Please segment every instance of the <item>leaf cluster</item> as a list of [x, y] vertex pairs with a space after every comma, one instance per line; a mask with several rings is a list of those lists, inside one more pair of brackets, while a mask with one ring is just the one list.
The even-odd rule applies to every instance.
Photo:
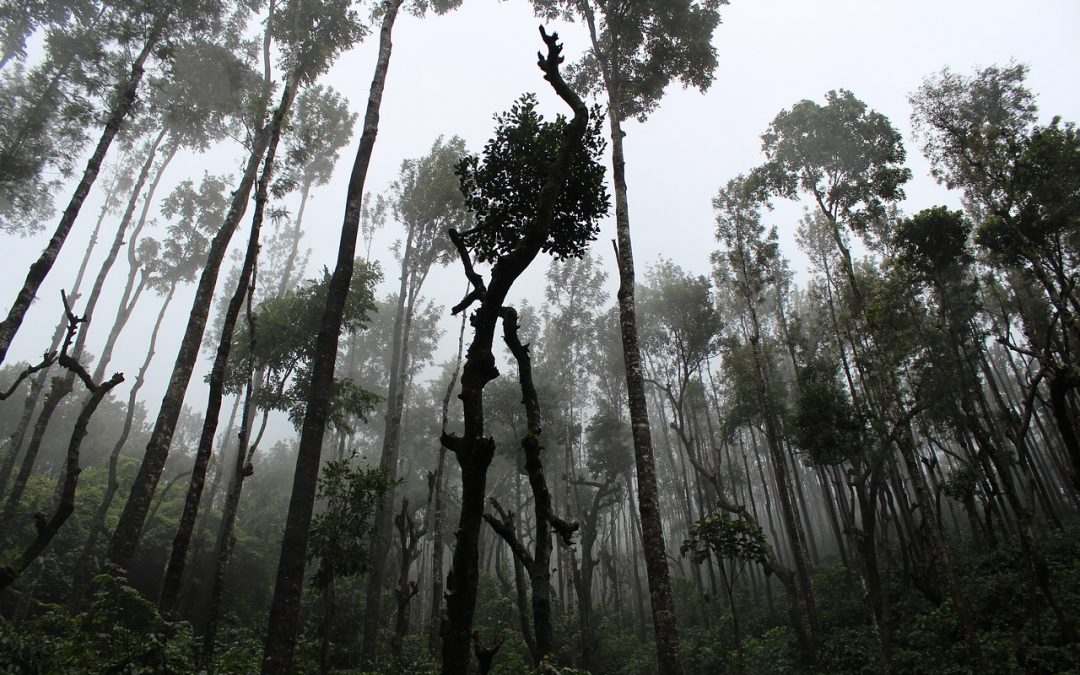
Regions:
[[870, 110], [848, 90], [827, 92], [825, 105], [805, 99], [778, 114], [762, 138], [762, 148], [768, 160], [752, 174], [770, 193], [787, 198], [795, 198], [799, 192], [808, 192], [830, 219], [843, 221], [856, 232], [865, 232], [871, 223], [885, 216], [887, 203], [903, 199], [904, 195], [901, 185], [910, 179], [911, 171], [903, 166], [906, 155], [900, 134], [883, 114]]
[[[292, 422], [298, 426], [302, 423], [310, 386], [310, 369], [317, 345], [317, 338], [329, 282], [329, 273], [324, 270], [323, 279], [309, 281], [279, 297], [266, 298], [255, 310], [255, 342], [253, 350], [246, 331], [237, 332], [225, 384], [230, 391], [240, 392], [245, 384], [249, 367], [264, 372], [264, 387], [256, 393], [256, 402], [263, 410], [279, 410], [287, 412]], [[330, 425], [338, 429], [349, 429], [355, 419], [365, 420], [380, 400], [379, 396], [364, 389], [348, 378], [335, 378], [331, 394]], [[381, 276], [377, 266], [357, 260], [344, 312], [342, 331], [356, 331], [366, 325], [369, 313], [375, 309], [374, 288]]]
[[[482, 156], [467, 156], [456, 167], [466, 204], [475, 216], [477, 226], [463, 235], [478, 261], [491, 262], [512, 251], [536, 223], [541, 192], [547, 179], [548, 168], [557, 158], [568, 121], [561, 115], [548, 123], [538, 111], [536, 95], [526, 94], [515, 103], [509, 112], [497, 114], [495, 135], [485, 146]], [[604, 181], [604, 168], [600, 161], [605, 145], [601, 132], [602, 115], [594, 108], [581, 146], [573, 152], [565, 182], [559, 194], [551, 224], [540, 249], [560, 259], [581, 256], [599, 231], [598, 222], [609, 210], [609, 198]]]
[[747, 562], [765, 565], [768, 559], [766, 538], [760, 527], [743, 519], [735, 518], [725, 512], [714, 512], [703, 517], [691, 526], [689, 536], [680, 547], [680, 552], [685, 556], [689, 554], [692, 561], [699, 564], [714, 556], [719, 561], [730, 561], [738, 564]]
[[799, 388], [794, 421], [794, 442], [808, 457], [814, 465], [829, 465], [857, 459], [863, 451], [863, 429], [852, 403], [837, 381], [835, 365], [823, 359], [814, 359], [799, 371]]
[[375, 513], [385, 493], [393, 485], [386, 468], [369, 468], [352, 465], [351, 460], [335, 460], [325, 463], [317, 487], [317, 499], [322, 500], [325, 508], [312, 519], [308, 553], [308, 561], [319, 561], [312, 583], [318, 588], [324, 588], [334, 579], [354, 576], [366, 572], [369, 562], [369, 545], [375, 532]]
[[[633, 2], [602, 0], [594, 4], [601, 14], [596, 47], [570, 69], [574, 86], [593, 95], [604, 89], [606, 78], [611, 85], [611, 102], [620, 120], [634, 118], [643, 121], [656, 109], [668, 85], [673, 81], [704, 91], [711, 85], [718, 60], [711, 38], [720, 21], [719, 10], [728, 0], [640, 0]], [[580, 3], [555, 0], [532, 0], [537, 12], [552, 17], [580, 12]]]

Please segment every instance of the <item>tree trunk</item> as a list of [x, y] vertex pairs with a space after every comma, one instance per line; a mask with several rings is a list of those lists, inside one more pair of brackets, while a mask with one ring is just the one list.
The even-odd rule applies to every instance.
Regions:
[[[158, 604], [163, 615], [172, 618], [175, 614], [177, 601], [189, 546], [197, 517], [207, 470], [215, 439], [224, 391], [224, 381], [233, 342], [233, 333], [243, 305], [255, 283], [255, 271], [262, 223], [279, 140], [283, 125], [277, 120], [272, 126], [255, 198], [255, 206], [247, 248], [236, 288], [227, 306], [215, 359], [210, 373], [208, 399], [204, 412], [204, 421], [189, 487], [166, 569]], [[280, 120], [290, 110], [299, 81], [300, 69], [296, 67], [287, 79], [275, 119]]]
[[[434, 502], [432, 558], [432, 602], [428, 632], [428, 651], [433, 658], [438, 651], [439, 643], [439, 627], [441, 619], [441, 603], [443, 591], [443, 534], [445, 511], [443, 502], [444, 470], [446, 449], [440, 445], [438, 463], [436, 471], [433, 498]], [[453, 371], [442, 402], [442, 420], [441, 433], [445, 434], [448, 430], [448, 411], [451, 397], [458, 378], [461, 366], [466, 316], [463, 311], [459, 333], [458, 348]]]
[[[224, 589], [224, 582], [235, 539], [232, 534], [244, 481], [254, 472], [251, 462], [254, 449], [248, 445], [255, 412], [253, 398], [254, 384], [249, 370], [244, 396], [243, 411], [238, 439], [235, 463], [216, 538], [214, 559], [215, 567], [203, 625], [203, 642], [200, 654], [200, 665], [204, 668], [209, 668], [213, 661], [216, 633]], [[254, 347], [254, 327], [249, 325], [249, 339]]]
[[[676, 619], [667, 563], [666, 544], [661, 518], [655, 465], [642, 369], [635, 308], [635, 272], [630, 231], [623, 139], [616, 86], [603, 67], [607, 92], [612, 158], [612, 174], [615, 195], [617, 240], [616, 250], [620, 281], [617, 295], [637, 477], [643, 550], [649, 585], [660, 675], [679, 675], [683, 672]], [[589, 7], [587, 17], [594, 55], [600, 53], [592, 11]]]
[[404, 328], [413, 307], [408, 281], [413, 247], [413, 231], [410, 227], [402, 255], [397, 306], [393, 327], [385, 425], [379, 467], [386, 470], [390, 486], [382, 498], [376, 514], [371, 565], [367, 580], [361, 656], [362, 662], [370, 667], [374, 666], [377, 649], [378, 629], [382, 621], [381, 604], [387, 558], [391, 547], [393, 510], [398, 460], [402, 412], [404, 407], [404, 384], [408, 352], [408, 339]]
[[365, 180], [378, 130], [379, 113], [392, 47], [391, 39], [393, 26], [402, 0], [389, 0], [382, 22], [377, 63], [369, 94], [363, 129], [349, 183], [336, 265], [330, 281], [313, 363], [311, 384], [298, 451], [295, 474], [271, 608], [262, 666], [263, 674], [290, 672], [299, 624], [299, 604], [302, 588], [310, 522], [313, 508], [324, 433], [329, 410], [329, 394], [332, 387], [344, 306], [352, 278]]
[[162, 160], [148, 189], [143, 204], [138, 222], [128, 238], [127, 257], [129, 268], [128, 276], [113, 319], [109, 326], [109, 333], [101, 350], [94, 372], [94, 380], [100, 380], [111, 359], [114, 346], [120, 334], [133, 312], [139, 298], [136, 288], [136, 276], [144, 284], [146, 280], [146, 271], [141, 267], [137, 258], [138, 240], [139, 235], [147, 223], [149, 211], [153, 198], [165, 172], [178, 150], [177, 144], [170, 144], [167, 153]]
[[[9, 438], [8, 451], [0, 468], [0, 496], [4, 495], [6, 486], [21, 449], [32, 418], [44, 390], [48, 373], [47, 369], [37, 374], [31, 384], [28, 395], [24, 402], [24, 409], [16, 429]], [[93, 250], [96, 246], [100, 230], [108, 211], [109, 204], [118, 181], [114, 178], [101, 209], [69, 294], [69, 301], [74, 302], [80, 297], [81, 287]], [[48, 351], [53, 352], [59, 350], [67, 323], [66, 316], [62, 315], [53, 334]], [[100, 381], [101, 377], [99, 374], [94, 380]]]
[[108, 560], [125, 571], [133, 556], [140, 538], [150, 501], [160, 479], [186, 392], [198, 355], [221, 265], [230, 241], [245, 211], [259, 165], [274, 129], [282, 125], [287, 106], [278, 105], [269, 128], [263, 127], [258, 131], [242, 177], [225, 220], [209, 247], [206, 264], [200, 277], [188, 322], [171, 376], [141, 465], [109, 546]]
[[25, 280], [4, 321], [0, 323], [0, 365], [4, 362], [8, 349], [41, 285], [51, 269], [99, 172], [101, 166], [114, 138], [135, 103], [137, 90], [144, 73], [145, 61], [157, 45], [164, 32], [164, 22], [159, 20], [152, 28], [141, 50], [132, 64], [128, 78], [111, 110], [95, 150], [88, 161], [81, 178], [53, 234], [41, 255], [31, 266]]
[[145, 376], [155, 352], [156, 343], [163, 318], [175, 294], [175, 286], [171, 286], [157, 316], [149, 341], [146, 354], [129, 393], [125, 418], [121, 433], [110, 454], [109, 459], [106, 491], [90, 525], [89, 533], [75, 568], [75, 576], [72, 596], [75, 605], [81, 603], [93, 569], [96, 568], [96, 556], [94, 552], [101, 533], [105, 526], [106, 517], [119, 488], [118, 469], [119, 458], [131, 431], [136, 410], [137, 395], [145, 381]]

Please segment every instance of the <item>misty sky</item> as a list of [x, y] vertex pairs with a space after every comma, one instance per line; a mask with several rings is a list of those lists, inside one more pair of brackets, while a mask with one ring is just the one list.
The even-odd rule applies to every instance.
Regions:
[[[1042, 123], [1057, 115], [1080, 122], [1080, 3], [1076, 0], [1016, 2], [961, 0], [886, 2], [871, 0], [732, 0], [714, 37], [720, 64], [707, 94], [672, 88], [648, 123], [627, 123], [626, 153], [633, 240], [640, 275], [662, 254], [693, 273], [709, 273], [708, 253], [714, 248], [711, 199], [722, 183], [762, 162], [759, 137], [777, 112], [807, 97], [821, 102], [829, 89], [847, 88], [871, 108], [888, 116], [903, 134], [913, 175], [902, 209], [909, 214], [938, 203], [958, 207], [958, 196], [935, 184], [911, 134], [907, 96], [927, 77], [945, 66], [967, 75], [976, 66], [1018, 61], [1030, 65], [1028, 85], [1036, 95]], [[524, 91], [537, 92], [547, 117], [565, 110], [549, 92], [535, 63], [540, 41], [529, 3], [467, 0], [453, 15], [418, 19], [403, 13], [397, 24], [378, 140], [368, 179], [368, 191], [381, 192], [392, 182], [402, 159], [423, 156], [438, 135], [461, 135], [475, 152], [491, 134], [493, 113], [504, 110]], [[95, 194], [84, 208], [68, 242], [10, 350], [9, 361], [35, 359], [42, 352], [60, 314], [58, 289], [69, 286], [85, 249], [100, 203]], [[333, 265], [355, 139], [344, 153], [334, 180], [314, 194], [305, 219], [305, 245], [313, 249], [308, 276], [323, 265]], [[193, 291], [190, 287], [174, 301], [143, 398], [154, 415], [187, 317]], [[0, 239], [0, 309], [6, 313], [31, 260], [37, 256], [55, 222], [31, 239]], [[325, 81], [348, 98], [361, 115], [373, 67], [376, 36], [340, 60]], [[179, 180], [201, 177], [203, 171], [238, 173], [239, 149], [222, 148], [207, 158], [177, 157], [157, 194], [163, 198]], [[112, 367], [135, 374], [158, 302], [143, 301], [132, 322], [148, 328], [127, 330], [121, 339]], [[803, 266], [792, 236], [802, 207], [781, 201], [765, 221], [780, 228], [783, 250], [797, 269]], [[464, 282], [459, 265], [432, 273], [426, 288], [430, 297], [449, 306], [457, 301]], [[373, 255], [382, 260], [387, 274], [381, 294], [388, 293], [395, 278], [389, 247], [401, 232], [391, 224], [374, 240]], [[542, 297], [544, 258], [518, 284], [511, 302]], [[111, 317], [126, 271], [123, 261], [113, 271], [98, 316], [102, 325]], [[571, 61], [586, 45], [583, 25], [557, 26]], [[610, 240], [614, 235], [613, 218], [608, 218], [594, 250], [614, 278]], [[205, 363], [197, 369], [186, 400], [197, 409], [203, 408]], [[92, 326], [89, 350], [99, 350], [108, 326]], [[449, 354], [457, 323], [447, 315], [444, 352]], [[246, 243], [246, 224], [233, 238], [234, 249]], [[112, 237], [107, 223], [102, 239]]]

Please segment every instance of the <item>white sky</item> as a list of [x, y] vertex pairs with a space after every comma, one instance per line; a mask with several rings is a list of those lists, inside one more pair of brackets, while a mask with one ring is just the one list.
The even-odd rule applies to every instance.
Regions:
[[[627, 123], [626, 153], [632, 230], [639, 275], [662, 254], [693, 273], [709, 273], [708, 253], [714, 249], [711, 198], [724, 182], [762, 162], [759, 136], [778, 112], [807, 97], [821, 102], [826, 91], [845, 87], [903, 131], [913, 175], [903, 208], [908, 214], [939, 203], [958, 206], [958, 198], [934, 183], [910, 133], [908, 94], [944, 66], [964, 74], [979, 66], [1019, 61], [1029, 65], [1028, 86], [1035, 92], [1043, 122], [1055, 115], [1080, 122], [1080, 3], [1076, 0], [1009, 2], [997, 0], [915, 0], [884, 2], [877, 0], [732, 0], [714, 37], [720, 63], [713, 86], [705, 95], [673, 87], [647, 124]], [[418, 19], [404, 13], [398, 20], [378, 139], [368, 178], [368, 192], [381, 192], [392, 182], [402, 159], [423, 156], [438, 135], [461, 135], [475, 152], [491, 134], [493, 113], [504, 110], [524, 91], [539, 92], [544, 112], [550, 117], [565, 110], [549, 91], [534, 61], [541, 44], [529, 3], [465, 0], [463, 8], [447, 16]], [[44, 348], [59, 313], [58, 289], [71, 285], [100, 204], [91, 197], [11, 349], [8, 361], [35, 359]], [[306, 244], [313, 249], [310, 272], [334, 261], [355, 138], [331, 184], [316, 192], [305, 216]], [[143, 397], [154, 415], [191, 305], [190, 289], [175, 299]], [[341, 59], [325, 81], [349, 98], [361, 117], [375, 58], [376, 33], [369, 41]], [[6, 313], [30, 263], [47, 240], [47, 233], [28, 239], [0, 238], [0, 309]], [[146, 299], [134, 319], [147, 329], [128, 331], [119, 343], [113, 366], [133, 376], [142, 356], [157, 301]], [[213, 158], [178, 158], [157, 195], [162, 198], [179, 179], [236, 170], [238, 153], [217, 152]], [[447, 307], [457, 301], [463, 284], [460, 266], [432, 273], [425, 291]], [[801, 212], [799, 206], [781, 202], [766, 220], [780, 228], [784, 253], [801, 267], [792, 234]], [[384, 260], [387, 293], [394, 276], [389, 246], [401, 234], [390, 225], [375, 242], [374, 255]], [[516, 288], [516, 297], [542, 298], [544, 260], [539, 260]], [[123, 261], [114, 270], [98, 313], [102, 323], [110, 317], [126, 271]], [[610, 244], [615, 224], [609, 218], [594, 249], [610, 272], [613, 291], [615, 274]], [[557, 26], [571, 60], [586, 45], [583, 25]], [[198, 410], [205, 396], [201, 382], [209, 365], [201, 364], [193, 378], [187, 402]], [[98, 351], [108, 327], [93, 326], [89, 349]], [[447, 316], [445, 350], [449, 354], [456, 322]], [[246, 242], [245, 228], [234, 235], [234, 248]]]

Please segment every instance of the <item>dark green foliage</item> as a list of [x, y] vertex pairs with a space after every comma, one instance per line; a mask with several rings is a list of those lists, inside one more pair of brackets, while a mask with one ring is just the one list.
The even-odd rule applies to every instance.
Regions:
[[1009, 185], [1015, 213], [994, 214], [983, 222], [977, 230], [976, 242], [998, 262], [1008, 265], [1018, 265], [1026, 261], [1051, 267], [1057, 262], [1075, 270], [1080, 261], [1080, 163], [1080, 135], [1072, 123], [1062, 123], [1056, 118], [1050, 125], [1036, 129], [1024, 140], [1022, 152], [1013, 166]]
[[587, 468], [593, 476], [624, 475], [633, 467], [631, 430], [626, 420], [620, 417], [613, 411], [602, 406], [589, 421], [585, 430], [588, 447]]
[[[595, 3], [599, 33], [597, 47], [608, 71], [618, 73], [616, 111], [620, 120], [634, 118], [643, 121], [656, 109], [667, 87], [673, 81], [705, 92], [711, 84], [718, 62], [711, 38], [720, 22], [719, 7], [728, 4], [727, 0], [644, 0], [630, 3], [602, 1]], [[582, 61], [569, 67], [575, 88], [593, 94], [603, 91], [604, 80], [596, 54], [591, 50]], [[563, 0], [532, 0], [537, 13], [552, 18], [582, 12], [580, 3]]]
[[796, 405], [794, 425], [795, 443], [813, 464], [833, 464], [856, 459], [864, 452], [862, 428], [850, 399], [836, 379], [836, 365], [822, 359], [816, 359], [807, 364], [799, 373], [799, 392]]
[[323, 500], [324, 510], [313, 517], [311, 527], [308, 552], [308, 561], [319, 560], [312, 582], [322, 589], [334, 579], [351, 577], [365, 572], [368, 564], [368, 547], [374, 531], [374, 515], [383, 495], [390, 486], [387, 470], [382, 468], [367, 469], [351, 465], [351, 460], [335, 460], [325, 464], [318, 485], [317, 499]]
[[973, 227], [960, 211], [950, 211], [944, 206], [924, 210], [912, 217], [899, 222], [893, 233], [893, 243], [897, 248], [898, 257], [903, 265], [922, 279], [936, 280], [948, 275], [953, 276], [973, 260], [967, 243]]
[[903, 199], [904, 193], [900, 186], [911, 178], [911, 172], [902, 166], [906, 156], [900, 134], [882, 114], [870, 110], [848, 90], [829, 91], [824, 106], [806, 99], [777, 115], [762, 139], [762, 148], [767, 158], [767, 163], [753, 173], [752, 178], [761, 182], [771, 193], [794, 199], [799, 192], [806, 192], [831, 219], [841, 220], [858, 233], [864, 232], [872, 222], [884, 216], [887, 203]]
[[[118, 578], [103, 574], [94, 579], [91, 603], [85, 612], [73, 616], [60, 606], [53, 606], [16, 633], [5, 620], [0, 623], [0, 672], [11, 673], [47, 672], [80, 673], [122, 673], [126, 675], [179, 675], [195, 672], [194, 655], [194, 638], [191, 627], [186, 623], [168, 623], [160, 616], [152, 603]], [[33, 643], [26, 639], [29, 634], [34, 637]]]
[[328, 69], [338, 56], [363, 39], [369, 30], [351, 0], [300, 0], [278, 3], [270, 24], [272, 34], [277, 42], [288, 47], [282, 51], [283, 71], [299, 66], [302, 82], [313, 82]]
[[[316, 339], [330, 276], [325, 274], [322, 280], [308, 282], [282, 296], [266, 298], [254, 312], [257, 338], [253, 354], [245, 330], [237, 331], [226, 387], [233, 392], [240, 392], [246, 380], [247, 367], [251, 365], [265, 372], [264, 386], [255, 394], [260, 409], [286, 411], [297, 428], [303, 420], [310, 380], [310, 365], [316, 349]], [[380, 399], [378, 395], [364, 389], [348, 378], [337, 378], [333, 386], [329, 422], [334, 429], [349, 429], [357, 420], [365, 421]], [[358, 260], [347, 300], [342, 324], [344, 331], [357, 331], [367, 324], [369, 313], [375, 310], [374, 287], [381, 275], [377, 267]]]
[[724, 512], [715, 512], [705, 516], [691, 526], [688, 539], [684, 540], [680, 550], [683, 555], [689, 554], [693, 562], [700, 564], [711, 557], [719, 561], [727, 561], [737, 566], [746, 563], [765, 564], [768, 556], [765, 536], [760, 527], [745, 520], [736, 518]]
[[[509, 112], [495, 115], [497, 126], [494, 137], [485, 146], [482, 157], [469, 155], [456, 168], [467, 206], [475, 215], [477, 226], [464, 235], [475, 257], [481, 261], [491, 262], [513, 250], [538, 214], [540, 194], [547, 177], [548, 167], [555, 161], [568, 121], [561, 115], [553, 122], [546, 122], [536, 109], [537, 103], [534, 95], [526, 94], [515, 103]], [[583, 147], [573, 153], [566, 180], [557, 200], [550, 230], [540, 249], [559, 258], [580, 257], [598, 232], [598, 220], [608, 212], [609, 200], [604, 180], [605, 169], [600, 162], [605, 144], [602, 135], [602, 115], [594, 109], [583, 142]]]
[[979, 479], [980, 473], [972, 464], [965, 462], [952, 468], [941, 485], [941, 490], [944, 495], [961, 503], [966, 503], [976, 496], [979, 486]]

